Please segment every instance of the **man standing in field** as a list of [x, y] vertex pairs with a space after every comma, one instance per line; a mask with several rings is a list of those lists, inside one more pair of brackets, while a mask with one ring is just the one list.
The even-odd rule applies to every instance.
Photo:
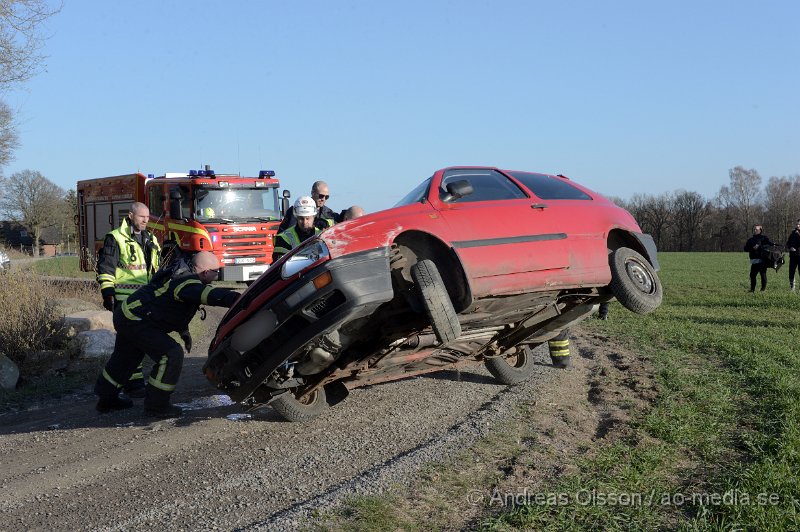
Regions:
[[800, 219], [798, 219], [795, 228], [790, 235], [785, 246], [789, 252], [789, 276], [790, 288], [793, 292], [796, 290], [795, 279], [795, 274], [796, 270], [800, 269]]
[[[146, 228], [149, 217], [149, 209], [144, 203], [134, 202], [131, 206], [127, 217], [122, 220], [120, 227], [110, 232], [105, 236], [103, 248], [99, 252], [96, 279], [100, 286], [104, 308], [111, 311], [121, 304], [135, 291], [148, 283], [159, 266], [160, 248], [156, 239]], [[124, 385], [124, 392], [132, 397], [144, 397], [144, 383], [141, 360], [138, 369]]]
[[767, 283], [766, 272], [768, 266], [762, 258], [761, 252], [761, 248], [768, 245], [774, 245], [772, 241], [763, 233], [763, 227], [759, 224], [753, 225], [753, 235], [746, 243], [743, 250], [749, 252], [749, 256], [751, 265], [750, 274], [750, 292], [754, 292], [756, 284], [756, 277], [760, 275], [762, 292], [766, 290]]

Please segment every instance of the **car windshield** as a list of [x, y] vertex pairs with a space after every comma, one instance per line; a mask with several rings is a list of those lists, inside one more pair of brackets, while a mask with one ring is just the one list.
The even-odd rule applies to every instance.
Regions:
[[397, 203], [393, 207], [398, 207], [421, 202], [426, 199], [432, 178], [430, 177], [417, 186]]
[[278, 204], [278, 194], [277, 187], [267, 187], [269, 188], [235, 189], [200, 189], [196, 191], [194, 205], [194, 217], [198, 222], [241, 221], [258, 221], [281, 220]]

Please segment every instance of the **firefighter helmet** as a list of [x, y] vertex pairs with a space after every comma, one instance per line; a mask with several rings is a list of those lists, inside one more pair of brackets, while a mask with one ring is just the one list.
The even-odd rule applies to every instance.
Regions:
[[311, 197], [307, 196], [302, 196], [295, 201], [294, 208], [294, 214], [296, 217], [315, 216], [317, 213], [317, 208], [316, 203]]
[[213, 218], [215, 217], [215, 213], [214, 209], [210, 207], [207, 207], [202, 210], [203, 217], [208, 218]]

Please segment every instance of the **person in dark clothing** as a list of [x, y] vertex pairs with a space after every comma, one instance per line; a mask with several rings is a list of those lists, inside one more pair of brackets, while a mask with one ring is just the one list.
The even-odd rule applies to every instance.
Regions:
[[800, 270], [800, 219], [798, 219], [795, 228], [787, 239], [786, 247], [789, 252], [789, 278], [790, 288], [793, 292], [796, 290], [795, 279], [795, 274], [796, 270]]
[[761, 292], [765, 291], [767, 284], [767, 279], [766, 275], [767, 265], [761, 257], [761, 247], [768, 245], [774, 245], [772, 241], [764, 234], [762, 226], [757, 224], [753, 228], [753, 235], [746, 243], [743, 250], [749, 252], [749, 256], [751, 265], [750, 274], [750, 292], [754, 292], [756, 285], [756, 277], [760, 275], [761, 283]]
[[[104, 308], [113, 312], [114, 308], [122, 304], [130, 294], [148, 283], [159, 267], [160, 255], [160, 248], [156, 239], [146, 228], [149, 220], [149, 208], [141, 202], [133, 202], [127, 217], [123, 219], [119, 227], [105, 235], [103, 248], [99, 251], [96, 278], [101, 290]], [[144, 397], [144, 382], [141, 362], [124, 387], [125, 393], [131, 397]]]
[[162, 418], [176, 417], [182, 414], [180, 407], [170, 404], [169, 399], [178, 382], [184, 356], [183, 348], [170, 336], [169, 332], [178, 332], [185, 345], [187, 352], [191, 350], [192, 340], [187, 327], [201, 305], [230, 307], [239, 296], [238, 292], [228, 289], [208, 286], [219, 274], [219, 259], [208, 251], [194, 254], [190, 266], [179, 260], [174, 267], [157, 272], [151, 282], [130, 295], [114, 312], [114, 323], [117, 335], [113, 354], [96, 381], [95, 392], [99, 398], [96, 408], [101, 413], [132, 407], [132, 399], [120, 394], [120, 390], [146, 353], [155, 363], [149, 378], [144, 401], [145, 414]]
[[282, 256], [301, 244], [304, 241], [323, 231], [318, 227], [314, 225], [317, 212], [317, 208], [313, 198], [306, 196], [302, 196], [296, 201], [293, 207], [294, 211], [297, 215], [295, 218], [295, 225], [277, 235], [274, 242], [274, 249], [272, 257], [272, 262], [279, 260]]
[[[316, 202], [317, 214], [313, 225], [321, 230], [326, 229], [341, 221], [341, 213], [337, 214], [325, 204], [330, 197], [328, 184], [323, 181], [316, 181], [312, 186], [310, 197]], [[287, 230], [295, 225], [295, 212], [294, 207], [290, 207], [284, 217], [278, 229], [279, 234]]]

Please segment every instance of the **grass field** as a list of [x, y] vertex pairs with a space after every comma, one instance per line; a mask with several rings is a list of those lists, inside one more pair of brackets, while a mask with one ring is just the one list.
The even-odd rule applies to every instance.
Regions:
[[[800, 530], [800, 294], [789, 293], [787, 269], [770, 273], [767, 292], [749, 294], [749, 264], [744, 254], [700, 253], [665, 253], [660, 255], [665, 296], [663, 306], [650, 316], [637, 316], [612, 303], [609, 322], [585, 321], [585, 328], [599, 331], [649, 359], [656, 371], [657, 397], [635, 420], [629, 437], [592, 448], [569, 473], [537, 491], [555, 494], [580, 492], [593, 499], [585, 504], [553, 504], [548, 502], [515, 506], [496, 513], [487, 510], [479, 525], [484, 530], [530, 529], [535, 530]], [[333, 528], [425, 529], [420, 519], [437, 513], [435, 508], [418, 508], [410, 515], [387, 517], [387, 509], [419, 507], [419, 500], [400, 504], [396, 496], [353, 499], [333, 522]], [[470, 480], [454, 472], [459, 464], [437, 474], [443, 492], [451, 491], [450, 509], [463, 507], [464, 491]], [[467, 449], [462, 461], [494, 460], [502, 435], [496, 434], [494, 443]]]
[[79, 258], [76, 256], [61, 256], [43, 259], [30, 262], [28, 265], [32, 270], [41, 275], [59, 277], [71, 277], [88, 278], [92, 279], [96, 276], [95, 272], [84, 272], [80, 271]]

